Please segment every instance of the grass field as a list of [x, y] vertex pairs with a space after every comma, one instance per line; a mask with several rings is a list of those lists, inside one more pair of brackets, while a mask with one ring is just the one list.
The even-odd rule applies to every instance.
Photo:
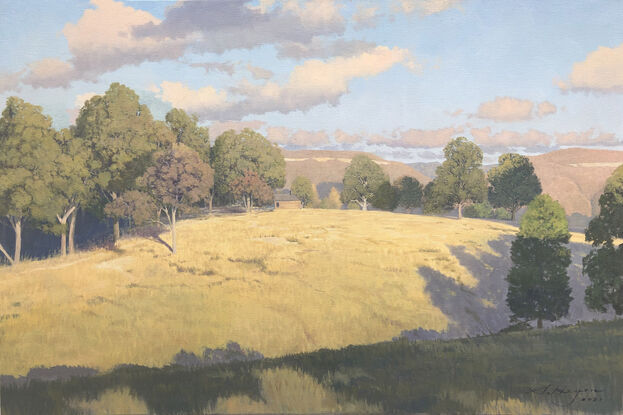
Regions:
[[179, 223], [178, 255], [172, 256], [162, 243], [144, 238], [123, 239], [117, 251], [96, 250], [69, 257], [30, 262], [0, 269], [0, 373], [19, 375], [38, 365], [82, 365], [106, 370], [121, 362], [161, 366], [182, 348], [199, 354], [203, 347], [219, 347], [231, 340], [270, 356], [388, 340], [405, 330], [419, 328], [442, 330], [448, 325], [448, 317], [432, 304], [417, 268], [427, 266], [471, 287], [478, 281], [449, 251], [451, 246], [462, 246], [473, 255], [493, 254], [487, 242], [517, 232], [514, 227], [499, 223], [466, 219], [461, 220], [380, 212], [302, 210], [189, 220]]

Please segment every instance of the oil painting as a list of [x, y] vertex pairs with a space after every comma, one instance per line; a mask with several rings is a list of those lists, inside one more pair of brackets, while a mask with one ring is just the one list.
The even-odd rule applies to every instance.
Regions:
[[0, 25], [0, 415], [411, 414], [623, 414], [623, 116], [623, 2], [612, 0], [561, 1], [401, 0], [28, 0], [1, 2]]

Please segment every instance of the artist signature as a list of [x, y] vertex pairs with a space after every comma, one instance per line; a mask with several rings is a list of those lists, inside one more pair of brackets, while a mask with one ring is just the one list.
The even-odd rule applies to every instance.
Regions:
[[526, 393], [539, 395], [558, 396], [563, 397], [568, 396], [569, 398], [568, 404], [571, 405], [578, 402], [598, 402], [603, 401], [603, 396], [604, 390], [592, 387], [588, 388], [571, 388], [553, 384], [548, 384], [544, 386], [529, 387]]

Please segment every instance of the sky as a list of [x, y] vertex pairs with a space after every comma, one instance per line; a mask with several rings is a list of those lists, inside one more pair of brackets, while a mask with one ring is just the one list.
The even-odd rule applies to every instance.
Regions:
[[441, 0], [197, 0], [193, 1], [25, 0], [3, 3], [0, 12], [0, 101], [14, 95], [41, 107], [59, 129], [71, 125], [84, 102], [95, 94], [103, 94], [112, 82], [120, 82], [135, 90], [157, 119], [164, 119], [166, 112], [175, 107], [196, 115], [202, 125], [209, 126], [212, 140], [227, 129], [253, 128], [285, 148], [352, 150], [369, 151], [389, 159], [407, 162], [439, 161], [443, 156], [442, 147], [454, 137], [465, 136], [482, 147], [488, 164], [505, 152], [538, 154], [562, 148], [577, 147], [623, 150], [623, 2], [617, 0], [541, 1]]

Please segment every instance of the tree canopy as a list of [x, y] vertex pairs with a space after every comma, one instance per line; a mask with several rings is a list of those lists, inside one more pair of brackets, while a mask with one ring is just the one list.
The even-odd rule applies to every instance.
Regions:
[[374, 207], [382, 210], [391, 211], [395, 210], [397, 208], [400, 196], [400, 190], [397, 186], [393, 186], [389, 181], [384, 181], [378, 188], [374, 194], [371, 200], [372, 204]]
[[244, 206], [247, 212], [251, 212], [254, 204], [264, 204], [273, 200], [273, 192], [270, 186], [263, 180], [261, 178], [257, 172], [249, 170], [240, 177], [234, 180], [231, 186], [234, 197], [238, 200], [242, 200]]
[[383, 182], [388, 181], [388, 178], [379, 165], [365, 155], [357, 155], [351, 161], [345, 172], [343, 180], [344, 188], [341, 197], [342, 202], [347, 204], [352, 201], [358, 203], [362, 210], [367, 210], [370, 202], [376, 192]]
[[174, 134], [176, 143], [183, 144], [197, 152], [204, 163], [210, 161], [210, 150], [209, 131], [207, 127], [201, 127], [197, 125], [198, 119], [196, 115], [188, 115], [183, 109], [174, 108], [167, 113], [165, 119], [168, 126]]
[[521, 207], [526, 205], [542, 192], [540, 181], [534, 172], [534, 167], [528, 158], [522, 155], [513, 153], [507, 153], [501, 155], [498, 160], [499, 165], [491, 169], [488, 174], [488, 179], [490, 183], [488, 198], [493, 207], [501, 207], [507, 209], [511, 214], [511, 220], [515, 220], [515, 214]]
[[421, 206], [423, 194], [423, 186], [417, 179], [409, 176], [403, 176], [396, 182], [399, 192], [398, 205], [405, 209], [411, 210]]
[[569, 241], [570, 235], [568, 228], [568, 223], [564, 209], [559, 203], [546, 194], [543, 194], [536, 197], [528, 206], [528, 208], [521, 220], [520, 227], [519, 236], [526, 238], [546, 239], [560, 241], [565, 243]]
[[297, 176], [294, 180], [291, 185], [291, 190], [292, 194], [296, 196], [301, 202], [304, 207], [312, 206], [318, 203], [318, 196], [315, 187], [310, 180], [306, 177], [302, 176]]
[[437, 176], [434, 181], [435, 200], [449, 206], [457, 207], [459, 218], [462, 218], [462, 209], [466, 204], [480, 202], [485, 199], [487, 192], [485, 177], [482, 167], [483, 154], [481, 149], [475, 144], [469, 141], [464, 137], [458, 137], [447, 144], [444, 149], [445, 161], [438, 167], [436, 172]]

